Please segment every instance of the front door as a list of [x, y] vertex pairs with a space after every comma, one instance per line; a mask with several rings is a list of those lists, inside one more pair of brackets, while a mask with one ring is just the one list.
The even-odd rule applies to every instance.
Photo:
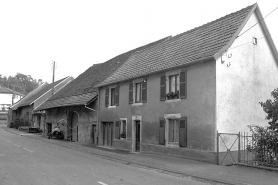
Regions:
[[138, 120], [135, 121], [136, 129], [136, 140], [135, 151], [140, 151], [140, 121]]
[[103, 123], [103, 145], [106, 146], [112, 146], [113, 142], [112, 143], [113, 139], [113, 123], [111, 122], [107, 122]]

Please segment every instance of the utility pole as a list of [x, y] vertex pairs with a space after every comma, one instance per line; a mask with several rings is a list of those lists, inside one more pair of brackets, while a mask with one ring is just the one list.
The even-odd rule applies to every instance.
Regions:
[[52, 97], [54, 94], [54, 86], [55, 72], [55, 61], [53, 61], [53, 72], [52, 85]]

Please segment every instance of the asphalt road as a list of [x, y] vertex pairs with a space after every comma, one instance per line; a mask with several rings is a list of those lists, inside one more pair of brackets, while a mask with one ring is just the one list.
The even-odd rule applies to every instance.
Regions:
[[35, 139], [31, 139], [26, 137], [17, 135], [7, 132], [0, 127], [0, 185], [83, 185], [153, 185], [157, 184], [162, 185], [178, 184], [203, 185], [208, 183], [196, 181], [188, 177], [183, 178], [161, 173], [155, 170], [139, 168], [137, 167], [111, 161], [87, 154], [68, 148], [61, 147]]

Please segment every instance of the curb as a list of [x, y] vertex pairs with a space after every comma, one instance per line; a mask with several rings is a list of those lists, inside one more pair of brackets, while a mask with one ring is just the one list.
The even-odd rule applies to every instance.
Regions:
[[[101, 155], [93, 152], [76, 147], [61, 143], [51, 142], [45, 139], [40, 139], [32, 137], [32, 139], [36, 139], [41, 141], [44, 142], [53, 144], [67, 148], [70, 148], [80, 152], [88, 154], [104, 159], [120, 163], [137, 167], [147, 169], [152, 169], [157, 171], [157, 172], [175, 176], [182, 177], [182, 178], [186, 177], [190, 177], [196, 180], [197, 181], [205, 181], [209, 183], [215, 183], [219, 184], [219, 183], [227, 185], [248, 185], [247, 183], [243, 183], [236, 181], [232, 181], [214, 178], [212, 177], [192, 172], [187, 172], [175, 170], [167, 168], [163, 168], [155, 166], [139, 163], [127, 161], [122, 159], [114, 158], [110, 156], [105, 155]], [[4, 130], [10, 133], [11, 133], [22, 136], [27, 136], [28, 139], [30, 135], [19, 134], [4, 128]]]
[[258, 166], [252, 165], [241, 163], [237, 163], [237, 165], [242, 166], [255, 168], [260, 169], [271, 171], [278, 172], [278, 168], [275, 168], [263, 166]]

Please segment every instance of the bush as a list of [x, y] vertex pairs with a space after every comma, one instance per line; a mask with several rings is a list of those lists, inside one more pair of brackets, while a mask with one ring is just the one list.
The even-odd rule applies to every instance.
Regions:
[[255, 161], [257, 161], [259, 165], [270, 166], [277, 166], [278, 164], [278, 133], [270, 127], [250, 126], [248, 126], [253, 134], [252, 137], [252, 141], [248, 143], [247, 148], [248, 152], [253, 152], [255, 155]]
[[21, 119], [16, 119], [13, 123], [12, 121], [10, 127], [13, 128], [19, 129], [17, 128], [24, 125], [24, 121]]

